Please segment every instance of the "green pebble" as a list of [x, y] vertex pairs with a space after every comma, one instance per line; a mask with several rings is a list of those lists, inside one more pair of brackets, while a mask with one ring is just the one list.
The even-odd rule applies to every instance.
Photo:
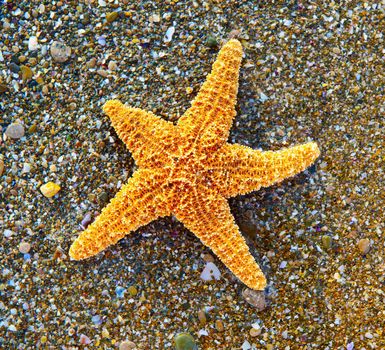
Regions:
[[206, 45], [211, 48], [216, 48], [219, 44], [215, 37], [211, 36], [209, 36], [206, 41]]
[[198, 348], [196, 343], [193, 337], [188, 333], [181, 333], [177, 335], [176, 335], [174, 339], [175, 345], [175, 350], [197, 350]]
[[330, 249], [332, 244], [332, 237], [328, 236], [329, 235], [325, 235], [323, 236], [322, 237], [322, 244], [325, 249]]
[[100, 198], [98, 199], [102, 202], [106, 202], [107, 201], [109, 196], [108, 195], [106, 192], [101, 192], [98, 197]]

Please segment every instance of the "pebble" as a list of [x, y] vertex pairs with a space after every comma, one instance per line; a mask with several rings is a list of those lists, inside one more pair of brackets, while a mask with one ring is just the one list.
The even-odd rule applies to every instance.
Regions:
[[27, 254], [30, 250], [31, 246], [28, 242], [21, 242], [19, 245], [19, 252], [23, 254]]
[[94, 315], [91, 319], [93, 323], [94, 324], [98, 326], [102, 324], [102, 322], [103, 322], [101, 317], [98, 315]]
[[136, 287], [134, 286], [129, 286], [127, 290], [130, 295], [132, 296], [136, 296], [138, 293], [138, 291]]
[[81, 223], [82, 228], [85, 229], [86, 229], [91, 222], [92, 222], [92, 218], [91, 213], [86, 213], [86, 214], [82, 220]]
[[174, 339], [175, 346], [175, 350], [198, 350], [197, 345], [193, 337], [188, 333], [181, 333], [177, 335], [176, 335]]
[[204, 310], [199, 310], [198, 313], [198, 319], [201, 325], [203, 326], [207, 323], [207, 319], [206, 314]]
[[102, 338], [109, 338], [110, 336], [110, 335], [109, 331], [105, 328], [103, 328], [102, 333]]
[[109, 12], [111, 13], [107, 13], [106, 18], [107, 22], [110, 23], [111, 23], [117, 19], [119, 15], [118, 12]]
[[80, 337], [80, 344], [83, 345], [89, 345], [91, 342], [90, 338], [87, 336], [83, 334], [81, 334]]
[[364, 255], [366, 254], [370, 251], [371, 247], [370, 240], [366, 238], [359, 240], [357, 245], [359, 250], [363, 256]]
[[11, 123], [7, 128], [5, 132], [5, 134], [9, 137], [13, 139], [19, 139], [24, 136], [25, 132], [24, 126], [22, 124], [18, 123]]
[[31, 169], [31, 164], [29, 163], [24, 163], [23, 165], [22, 174], [29, 173]]
[[164, 41], [165, 42], [169, 42], [171, 41], [173, 36], [175, 32], [175, 28], [173, 27], [169, 27], [166, 32], [165, 34]]
[[121, 342], [119, 346], [119, 350], [132, 350], [136, 349], [136, 344], [131, 341], [125, 341]]
[[45, 336], [45, 335], [41, 337], [40, 340], [41, 344], [45, 344], [46, 343], [48, 339], [47, 336]]
[[203, 255], [203, 260], [206, 262], [214, 262], [214, 258], [213, 255], [212, 255], [208, 253], [207, 253]]
[[205, 267], [201, 274], [201, 279], [205, 281], [209, 281], [214, 280], [212, 279], [218, 280], [221, 278], [221, 274], [218, 268], [214, 263], [210, 262], [208, 262]]
[[20, 69], [20, 68], [16, 63], [12, 62], [9, 65], [9, 70], [13, 73], [19, 73]]
[[328, 249], [331, 248], [332, 242], [332, 237], [327, 235], [323, 235], [322, 238], [322, 244], [324, 248], [324, 249]]
[[33, 74], [33, 72], [31, 68], [27, 66], [24, 65], [22, 66], [21, 67], [22, 78], [23, 82], [24, 82], [32, 78]]
[[108, 73], [107, 71], [103, 69], [99, 69], [98, 71], [97, 69], [97, 74], [98, 74], [103, 77], [108, 77]]
[[28, 50], [30, 51], [34, 51], [38, 49], [38, 40], [36, 36], [31, 36], [28, 41]]
[[160, 16], [158, 14], [154, 14], [150, 16], [149, 19], [150, 22], [159, 23], [160, 21]]
[[347, 344], [346, 349], [347, 350], [353, 350], [354, 348], [354, 344], [355, 343], [351, 342]]
[[97, 62], [96, 58], [91, 58], [87, 63], [88, 68], [93, 68], [95, 67]]
[[57, 62], [62, 63], [68, 60], [71, 55], [72, 51], [70, 47], [63, 43], [61, 42], [55, 41], [51, 44], [50, 51], [51, 55], [54, 61]]
[[215, 323], [215, 328], [216, 328], [218, 332], [223, 332], [224, 330], [224, 326], [222, 320], [216, 320]]
[[5, 229], [3, 234], [4, 234], [5, 237], [8, 238], [12, 236], [13, 234], [14, 236], [14, 232], [12, 230], [6, 229]]
[[61, 189], [59, 185], [53, 182], [48, 182], [40, 187], [40, 190], [43, 195], [48, 198], [50, 198], [57, 194], [60, 190]]
[[252, 347], [250, 343], [246, 340], [242, 345], [241, 349], [244, 350], [248, 350], [252, 349]]
[[104, 192], [101, 192], [98, 196], [98, 197], [101, 202], [105, 202], [107, 201], [109, 197], [108, 193], [103, 191]]
[[118, 67], [116, 62], [114, 61], [110, 61], [108, 65], [108, 69], [112, 71], [116, 70], [117, 68]]
[[4, 171], [4, 162], [1, 158], [0, 161], [0, 175], [1, 177]]
[[125, 294], [126, 289], [120, 286], [116, 287], [115, 291], [118, 298], [123, 298], [124, 296], [124, 292]]
[[98, 39], [98, 44], [102, 46], [105, 46], [106, 44], [106, 40], [104, 36], [100, 36]]
[[71, 102], [68, 106], [71, 111], [72, 109], [72, 111], [76, 109], [77, 107], [76, 103], [75, 102]]
[[255, 307], [258, 311], [263, 311], [267, 306], [265, 295], [264, 291], [258, 291], [247, 288], [246, 288], [242, 291], [242, 295], [245, 300], [251, 305]]
[[206, 45], [211, 48], [216, 48], [219, 44], [215, 37], [211, 36], [209, 36], [206, 41]]
[[8, 88], [6, 84], [0, 83], [0, 93], [4, 93], [4, 92], [8, 91]]
[[261, 329], [251, 328], [249, 332], [250, 336], [252, 337], [256, 337], [260, 335], [261, 333]]
[[44, 85], [42, 88], [42, 93], [45, 95], [49, 93], [49, 89], [48, 85]]

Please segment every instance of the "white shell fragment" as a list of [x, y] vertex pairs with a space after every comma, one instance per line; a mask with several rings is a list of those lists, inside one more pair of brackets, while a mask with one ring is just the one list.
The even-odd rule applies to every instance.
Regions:
[[165, 42], [169, 42], [171, 41], [173, 36], [175, 32], [175, 26], [174, 28], [173, 26], [168, 28], [165, 34], [164, 41]]
[[28, 41], [28, 50], [30, 51], [34, 51], [38, 49], [38, 40], [36, 36], [31, 36]]
[[219, 270], [215, 264], [211, 262], [208, 262], [205, 267], [200, 276], [202, 280], [206, 281], [210, 281], [214, 279], [217, 280], [219, 280], [221, 276], [221, 274]]

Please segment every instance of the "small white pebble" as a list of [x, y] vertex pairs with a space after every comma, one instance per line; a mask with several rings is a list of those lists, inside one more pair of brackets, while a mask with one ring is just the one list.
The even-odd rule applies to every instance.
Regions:
[[221, 276], [221, 274], [218, 268], [214, 263], [210, 262], [208, 262], [205, 267], [200, 276], [202, 280], [206, 281], [210, 281], [214, 279], [217, 280], [219, 280]]
[[4, 230], [4, 236], [7, 238], [11, 237], [14, 233], [14, 232], [8, 229]]
[[91, 343], [91, 341], [89, 337], [83, 334], [81, 334], [80, 337], [80, 344], [85, 345], [87, 345]]
[[27, 242], [21, 242], [19, 245], [19, 249], [20, 253], [25, 254], [26, 254], [30, 251], [31, 245]]
[[29, 163], [24, 163], [23, 165], [22, 174], [29, 173], [31, 169], [31, 164]]
[[36, 36], [31, 36], [29, 39], [28, 43], [28, 47], [29, 51], [34, 51], [38, 49], [38, 41]]
[[173, 36], [175, 32], [175, 26], [174, 28], [173, 26], [168, 28], [165, 34], [164, 40], [165, 42], [169, 42], [171, 41]]
[[242, 350], [250, 350], [251, 348], [251, 344], [246, 340], [242, 345]]

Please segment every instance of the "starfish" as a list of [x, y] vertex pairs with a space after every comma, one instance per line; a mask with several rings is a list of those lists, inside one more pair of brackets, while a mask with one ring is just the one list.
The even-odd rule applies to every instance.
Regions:
[[266, 278], [251, 254], [231, 213], [227, 198], [244, 194], [275, 184], [302, 171], [314, 162], [320, 153], [316, 144], [312, 142], [276, 151], [259, 151], [242, 145], [227, 143], [230, 128], [236, 113], [235, 109], [240, 65], [243, 53], [241, 43], [234, 39], [227, 42], [221, 49], [210, 73], [190, 107], [178, 121], [176, 125], [142, 109], [128, 107], [117, 100], [108, 100], [103, 107], [118, 135], [130, 151], [138, 167], [132, 176], [91, 225], [86, 228], [72, 244], [69, 253], [72, 258], [78, 260], [93, 256], [111, 245], [115, 244], [127, 234], [160, 217], [173, 215], [181, 222], [218, 256], [221, 261], [247, 286], [256, 290], [263, 290], [266, 285]]

